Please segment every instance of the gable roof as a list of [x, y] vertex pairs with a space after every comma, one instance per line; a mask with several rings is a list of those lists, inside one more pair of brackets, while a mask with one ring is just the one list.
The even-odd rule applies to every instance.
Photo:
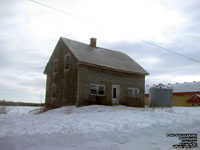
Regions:
[[61, 39], [66, 45], [77, 59], [79, 61], [84, 63], [97, 65], [102, 67], [111, 68], [115, 70], [117, 70], [127, 72], [144, 75], [148, 75], [149, 73], [145, 70], [129, 56], [121, 52], [111, 50], [103, 48], [97, 47], [91, 47], [90, 45], [76, 41], [61, 37]]
[[200, 105], [200, 95], [198, 94], [196, 94], [194, 95], [185, 102], [187, 103], [199, 103]]

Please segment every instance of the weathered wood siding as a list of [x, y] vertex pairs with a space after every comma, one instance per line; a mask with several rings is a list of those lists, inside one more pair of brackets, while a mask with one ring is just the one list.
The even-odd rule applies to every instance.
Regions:
[[[77, 106], [81, 106], [91, 104], [99, 104], [112, 105], [112, 84], [120, 85], [120, 99], [119, 104], [131, 106], [143, 107], [144, 105], [144, 92], [145, 76], [141, 75], [136, 75], [130, 74], [111, 71], [100, 68], [96, 68], [91, 66], [81, 65], [79, 65], [78, 72], [78, 91], [77, 96], [78, 94], [77, 101]], [[90, 83], [105, 85], [105, 96], [95, 96], [90, 94]], [[139, 88], [140, 92], [140, 94], [138, 98], [129, 98], [128, 95], [128, 88]]]
[[[46, 95], [45, 106], [46, 108], [50, 108], [59, 107], [65, 105], [75, 105], [76, 101], [77, 89], [77, 62], [76, 58], [72, 55], [67, 46], [60, 40], [59, 41], [49, 61], [47, 72]], [[70, 66], [68, 71], [64, 71], [64, 58], [66, 54], [70, 54]], [[54, 58], [58, 60], [57, 69], [57, 73], [53, 72], [53, 64]], [[52, 99], [52, 84], [56, 84], [56, 97]]]

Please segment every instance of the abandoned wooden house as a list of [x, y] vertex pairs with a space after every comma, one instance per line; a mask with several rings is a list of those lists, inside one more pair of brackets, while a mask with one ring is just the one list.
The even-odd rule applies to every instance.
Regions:
[[68, 39], [61, 37], [58, 42], [45, 68], [44, 72], [47, 76], [46, 85], [46, 91], [45, 108], [53, 108], [62, 106], [67, 105], [73, 105], [80, 106], [93, 104], [114, 105], [118, 104], [131, 106], [142, 107], [144, 106], [144, 99], [145, 75], [148, 75], [148, 72], [146, 71], [138, 64], [131, 58], [127, 55], [121, 52], [110, 50], [104, 48], [96, 47], [96, 38], [90, 38], [90, 45], [86, 44], [76, 41]]

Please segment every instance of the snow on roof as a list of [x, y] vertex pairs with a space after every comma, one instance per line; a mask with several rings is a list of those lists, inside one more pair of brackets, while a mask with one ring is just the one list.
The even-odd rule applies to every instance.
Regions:
[[[195, 82], [186, 82], [182, 83], [168, 84], [164, 85], [166, 86], [173, 89], [173, 93], [189, 92], [196, 92], [200, 91], [200, 82], [193, 81]], [[149, 89], [153, 86], [146, 85], [145, 88], [145, 93], [147, 94], [149, 93]]]
[[129, 56], [121, 52], [110, 50], [98, 47], [91, 47], [90, 45], [76, 41], [68, 39], [61, 37], [63, 38], [61, 38], [71, 51], [73, 54], [79, 61], [91, 64], [93, 64], [110, 68], [125, 71], [140, 74], [144, 75], [148, 75], [149, 73], [145, 70]]

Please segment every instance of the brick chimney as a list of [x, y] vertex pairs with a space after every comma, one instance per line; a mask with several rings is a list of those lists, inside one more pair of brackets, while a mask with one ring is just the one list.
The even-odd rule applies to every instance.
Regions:
[[90, 38], [90, 46], [96, 48], [96, 38]]

